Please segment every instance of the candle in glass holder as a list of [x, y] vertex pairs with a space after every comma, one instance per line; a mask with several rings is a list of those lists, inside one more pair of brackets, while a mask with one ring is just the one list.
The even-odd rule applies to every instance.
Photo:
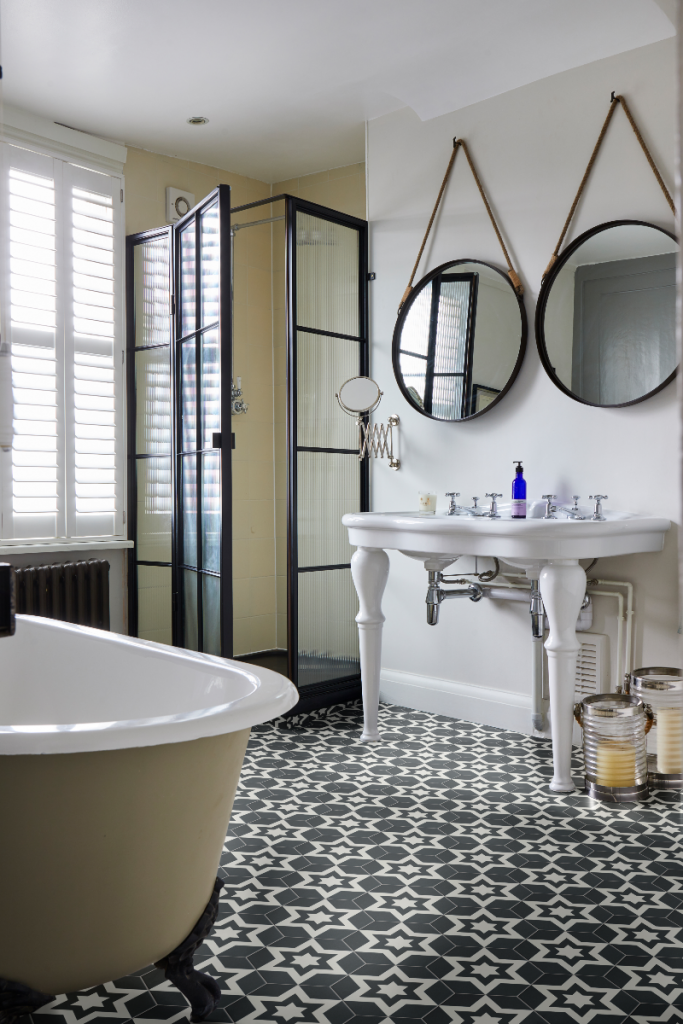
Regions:
[[636, 750], [634, 745], [629, 743], [609, 742], [600, 742], [597, 747], [597, 782], [598, 786], [615, 787], [635, 787], [636, 761]]
[[436, 513], [436, 508], [437, 496], [435, 493], [419, 491], [418, 494], [419, 508], [421, 512], [425, 512]]
[[657, 772], [661, 774], [683, 774], [683, 712], [678, 708], [659, 708], [656, 715], [657, 737]]

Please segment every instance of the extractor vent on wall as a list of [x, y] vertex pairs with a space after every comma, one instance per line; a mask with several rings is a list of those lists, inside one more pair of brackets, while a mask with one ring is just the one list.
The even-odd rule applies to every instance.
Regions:
[[575, 701], [580, 701], [591, 694], [608, 692], [613, 688], [610, 684], [610, 657], [609, 636], [601, 634], [584, 633], [581, 639], [581, 646], [577, 660], [575, 687]]
[[193, 208], [195, 204], [195, 195], [183, 190], [171, 187], [166, 187], [166, 219], [169, 224], [175, 223]]

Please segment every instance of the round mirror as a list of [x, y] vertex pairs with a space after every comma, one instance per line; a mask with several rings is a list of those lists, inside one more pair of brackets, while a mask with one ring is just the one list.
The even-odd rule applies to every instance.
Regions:
[[584, 404], [605, 407], [632, 405], [654, 395], [674, 378], [677, 366], [675, 325], [677, 240], [669, 231], [637, 220], [604, 223], [584, 233], [566, 248], [552, 268], [541, 289], [536, 312], [536, 338], [542, 362], [551, 379], [566, 394]]
[[357, 376], [346, 381], [340, 388], [337, 396], [339, 403], [344, 411], [354, 414], [361, 414], [373, 411], [379, 404], [382, 394], [376, 382], [369, 377]]
[[526, 345], [527, 325], [523, 302], [517, 295], [507, 274], [484, 262], [462, 259], [444, 264], [424, 277], [415, 287], [401, 310], [395, 327], [393, 343], [393, 363], [395, 375], [404, 397], [421, 413], [435, 419], [450, 421], [470, 419], [483, 413], [500, 401], [512, 384], [519, 370]]

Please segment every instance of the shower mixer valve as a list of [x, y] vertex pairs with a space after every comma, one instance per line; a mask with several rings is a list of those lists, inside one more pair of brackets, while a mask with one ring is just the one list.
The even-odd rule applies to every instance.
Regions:
[[241, 377], [236, 377], [237, 383], [236, 386], [233, 380], [231, 387], [231, 411], [233, 415], [239, 415], [247, 412], [248, 408], [248, 404], [244, 402], [242, 396], [241, 381]]

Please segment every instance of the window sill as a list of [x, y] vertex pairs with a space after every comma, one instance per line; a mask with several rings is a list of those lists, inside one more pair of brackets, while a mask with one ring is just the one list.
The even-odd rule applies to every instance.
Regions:
[[31, 542], [20, 541], [0, 543], [0, 556], [15, 554], [50, 554], [58, 552], [93, 552], [133, 548], [135, 543], [131, 540], [125, 540], [111, 538], [99, 540], [88, 539], [78, 540], [39, 540]]

